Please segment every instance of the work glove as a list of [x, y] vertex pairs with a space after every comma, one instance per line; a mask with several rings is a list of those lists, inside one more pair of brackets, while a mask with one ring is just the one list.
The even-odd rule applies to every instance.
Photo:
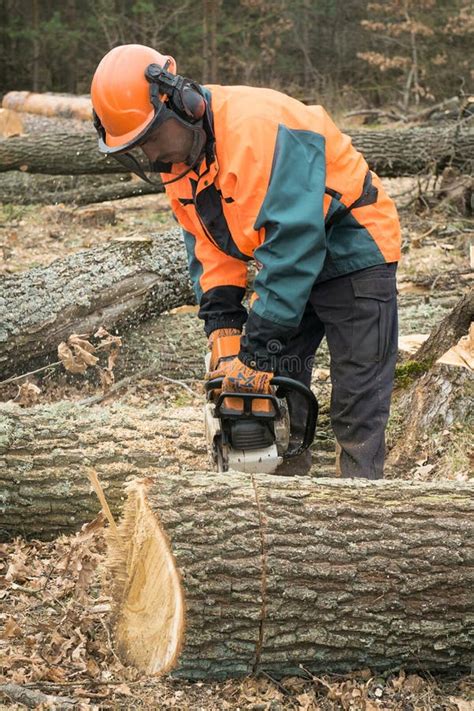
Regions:
[[240, 361], [238, 356], [229, 361], [226, 361], [219, 365], [219, 368], [209, 374], [208, 378], [211, 379], [219, 377], [223, 377], [222, 392], [238, 392], [267, 394], [271, 393], [270, 381], [274, 377], [272, 372], [256, 370], [246, 365]]
[[218, 328], [211, 332], [208, 338], [208, 346], [211, 351], [215, 341], [220, 338], [223, 337], [235, 335], [241, 335], [241, 330], [237, 328], [231, 327], [224, 328]]

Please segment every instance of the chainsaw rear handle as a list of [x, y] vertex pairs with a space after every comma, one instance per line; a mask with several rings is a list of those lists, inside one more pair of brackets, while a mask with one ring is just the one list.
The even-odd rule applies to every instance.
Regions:
[[[296, 449], [288, 450], [282, 455], [286, 459], [292, 458], [304, 452], [312, 443], [314, 439], [318, 414], [318, 403], [316, 398], [312, 391], [304, 384], [291, 378], [280, 376], [274, 376], [270, 382], [270, 385], [287, 391], [291, 390], [298, 393], [303, 396], [306, 401], [308, 408], [308, 414], [307, 421], [302, 443]], [[216, 404], [216, 411], [218, 412], [221, 404], [226, 397], [232, 397], [241, 398], [244, 402], [244, 410], [245, 414], [250, 414], [251, 410], [251, 402], [255, 399], [270, 399], [274, 405], [275, 396], [269, 394], [249, 393], [236, 391], [231, 393], [221, 393]], [[220, 377], [205, 382], [205, 390], [208, 397], [212, 391], [222, 388], [224, 377]], [[278, 412], [278, 405], [275, 410]], [[291, 430], [291, 420], [290, 422], [290, 432]]]

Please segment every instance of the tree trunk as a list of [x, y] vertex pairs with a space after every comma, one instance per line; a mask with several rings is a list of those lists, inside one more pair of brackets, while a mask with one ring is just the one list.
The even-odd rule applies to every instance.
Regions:
[[128, 497], [117, 540], [109, 532], [109, 566], [116, 609], [115, 641], [121, 659], [147, 673], [173, 671], [174, 675], [190, 679], [222, 678], [263, 671], [277, 677], [308, 672], [343, 673], [363, 666], [379, 672], [401, 666], [429, 671], [470, 667], [474, 637], [472, 622], [472, 565], [474, 561], [474, 487], [468, 484], [343, 481], [262, 475], [191, 473], [165, 476], [148, 485], [137, 481], [128, 485]]
[[129, 476], [161, 477], [166, 472], [206, 468], [208, 462], [200, 409], [187, 407], [173, 409], [161, 407], [136, 408], [114, 404], [109, 407], [88, 407], [67, 401], [24, 409], [14, 404], [0, 404], [0, 539], [6, 541], [18, 535], [49, 540], [60, 534], [73, 532], [96, 515], [101, 507], [87, 479], [88, 467], [97, 471], [111, 509], [117, 515], [123, 504], [123, 484]]
[[119, 175], [73, 176], [51, 176], [47, 175], [23, 173], [19, 171], [9, 171], [0, 175], [0, 202], [26, 205], [35, 204], [56, 204], [61, 203], [68, 204], [83, 205], [153, 193], [162, 192], [162, 189], [139, 180], [131, 180], [128, 174]]
[[186, 303], [194, 303], [194, 295], [189, 281], [184, 247], [179, 229], [155, 235], [150, 241], [115, 243], [81, 252], [56, 261], [46, 267], [34, 268], [27, 272], [4, 276], [0, 284], [0, 370], [4, 379], [10, 374], [20, 374], [27, 365], [37, 365], [56, 359], [57, 346], [72, 333], [92, 333], [101, 325], [108, 329], [123, 329], [133, 323]]
[[16, 111], [37, 114], [51, 117], [58, 116], [64, 118], [73, 118], [88, 121], [92, 121], [92, 105], [89, 97], [54, 93], [37, 93], [26, 91], [10, 91], [4, 97], [2, 101], [2, 106]]
[[438, 461], [440, 445], [439, 438], [442, 433], [448, 434], [450, 429], [458, 433], [462, 440], [464, 428], [468, 428], [468, 417], [474, 410], [474, 397], [471, 371], [463, 367], [436, 363], [437, 359], [457, 343], [461, 337], [467, 334], [474, 315], [474, 289], [470, 289], [434, 327], [429, 337], [413, 356], [397, 367], [397, 382], [400, 386], [394, 393], [389, 431], [389, 452], [386, 463], [386, 476], [399, 476], [400, 466], [408, 470], [421, 461], [430, 459], [434, 463]]
[[[441, 172], [448, 165], [458, 168], [461, 172], [470, 173], [473, 167], [474, 131], [450, 126], [446, 128], [415, 128], [380, 130], [376, 131], [358, 130], [349, 131], [355, 147], [363, 153], [371, 168], [384, 178], [430, 172]], [[14, 137], [0, 141], [0, 172], [18, 169], [34, 173], [61, 174], [73, 175], [125, 171], [114, 159], [101, 156], [97, 148], [97, 141], [94, 134], [61, 132]]]
[[432, 363], [457, 343], [459, 339], [467, 334], [471, 323], [474, 319], [474, 288], [471, 288], [468, 292], [461, 297], [455, 306], [439, 323], [431, 332], [429, 338], [425, 341], [412, 358], [414, 360]]

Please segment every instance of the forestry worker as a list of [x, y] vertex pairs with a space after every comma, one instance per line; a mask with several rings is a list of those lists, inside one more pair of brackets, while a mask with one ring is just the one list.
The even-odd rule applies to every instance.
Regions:
[[[273, 373], [287, 375], [309, 385], [313, 356], [325, 335], [330, 353], [332, 386], [331, 421], [340, 450], [342, 476], [375, 479], [383, 476], [384, 434], [389, 411], [397, 349], [396, 265], [400, 255], [400, 228], [396, 209], [378, 178], [321, 106], [309, 106], [274, 90], [244, 86], [199, 85], [176, 74], [176, 60], [149, 47], [134, 44], [115, 47], [100, 62], [93, 78], [91, 92], [100, 152], [114, 157], [147, 181], [152, 173], [159, 173], [174, 214], [183, 231], [191, 275], [205, 331], [211, 342], [217, 336], [244, 331], [238, 356], [225, 365], [224, 390], [267, 392]], [[309, 469], [311, 458], [309, 452], [280, 466], [279, 472], [303, 473]], [[246, 289], [248, 263], [253, 260], [257, 270], [248, 312], [242, 304]], [[304, 430], [306, 414], [301, 400], [293, 399], [292, 416]], [[150, 163], [145, 174], [143, 153]]]

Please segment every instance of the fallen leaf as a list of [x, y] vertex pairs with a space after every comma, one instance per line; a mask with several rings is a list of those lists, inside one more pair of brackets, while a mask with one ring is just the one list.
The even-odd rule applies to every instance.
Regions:
[[107, 368], [99, 368], [99, 374], [103, 391], [105, 393], [108, 391], [115, 381], [115, 377], [112, 371]]
[[123, 683], [115, 687], [115, 693], [126, 696], [131, 696], [132, 694], [130, 687], [127, 684]]
[[38, 402], [41, 391], [39, 387], [34, 384], [30, 382], [24, 382], [19, 387], [18, 393], [14, 401], [18, 404], [23, 407], [30, 407]]
[[82, 374], [86, 371], [88, 366], [85, 362], [80, 359], [76, 359], [72, 351], [69, 347], [66, 342], [61, 342], [58, 347], [58, 356], [64, 367], [68, 372], [74, 373], [78, 373]]
[[22, 631], [20, 627], [12, 617], [8, 617], [6, 621], [4, 627], [6, 637], [10, 638], [19, 637], [23, 635]]

